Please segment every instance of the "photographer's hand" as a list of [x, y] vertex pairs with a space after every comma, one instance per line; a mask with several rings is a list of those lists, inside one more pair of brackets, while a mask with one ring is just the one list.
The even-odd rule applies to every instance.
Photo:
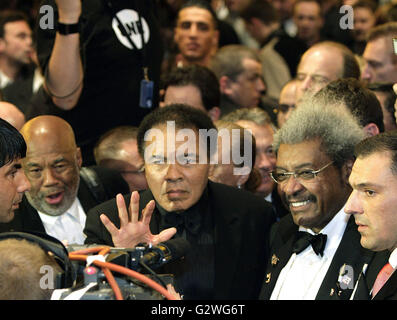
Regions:
[[119, 193], [116, 197], [116, 201], [120, 220], [120, 229], [117, 228], [108, 218], [104, 213], [100, 217], [102, 222], [111, 235], [113, 242], [116, 247], [121, 247], [132, 248], [141, 243], [146, 243], [154, 245], [169, 240], [176, 232], [176, 228], [168, 228], [157, 235], [153, 235], [150, 230], [149, 225], [152, 214], [155, 207], [155, 203], [152, 199], [142, 211], [142, 216], [140, 220], [138, 219], [139, 213], [139, 195], [135, 190], [131, 195], [129, 210], [127, 210], [123, 196]]

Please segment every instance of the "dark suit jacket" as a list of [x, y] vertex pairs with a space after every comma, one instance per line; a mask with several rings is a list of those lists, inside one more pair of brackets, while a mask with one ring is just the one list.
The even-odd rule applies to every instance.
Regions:
[[[377, 276], [380, 271], [383, 267], [388, 261], [390, 255], [389, 251], [386, 250], [384, 251], [374, 253], [373, 258], [369, 263], [368, 268], [365, 274], [360, 274], [360, 278], [359, 278], [356, 291], [353, 300], [371, 300], [370, 292], [373, 286]], [[379, 291], [373, 300], [397, 300], [397, 274], [395, 271], [384, 285]]]
[[[32, 207], [25, 196], [24, 196], [22, 201], [18, 210], [16, 210], [14, 219], [8, 223], [0, 223], [0, 232], [6, 232], [10, 231], [21, 232], [27, 232], [32, 231], [34, 232], [45, 233], [45, 229], [36, 209]], [[91, 167], [96, 173], [99, 181], [101, 181], [104, 188], [104, 196], [108, 199], [114, 198], [117, 193], [127, 193], [129, 189], [128, 185], [118, 172], [106, 168], [98, 167]], [[81, 177], [77, 198], [78, 197], [83, 208], [86, 213], [93, 207], [102, 202], [98, 200], [92, 192], [87, 182]]]
[[[208, 182], [208, 193], [211, 211], [214, 215], [215, 237], [215, 255], [214, 260], [215, 270], [214, 299], [257, 299], [263, 278], [265, 262], [268, 252], [268, 235], [272, 224], [275, 220], [275, 215], [269, 203], [247, 191], [241, 190], [221, 184]], [[101, 205], [94, 208], [88, 213], [85, 231], [87, 236], [86, 243], [93, 243], [113, 245], [111, 237], [99, 219], [100, 214], [105, 213], [114, 224], [119, 228], [120, 224], [115, 200], [110, 200]], [[159, 234], [160, 213], [155, 207], [150, 224], [150, 228], [153, 234]], [[140, 193], [140, 212], [150, 200], [154, 199], [150, 190], [146, 190]], [[128, 207], [130, 200], [130, 194], [124, 198]]]
[[283, 205], [282, 200], [280, 196], [277, 191], [277, 186], [275, 186], [271, 194], [271, 203], [276, 214], [277, 220], [278, 221], [279, 220], [283, 217], [290, 214], [289, 210]]
[[[352, 215], [349, 220], [339, 246], [317, 294], [316, 300], [340, 299], [344, 300], [349, 299], [359, 274], [368, 256], [373, 254], [368, 250], [362, 248], [360, 244], [360, 235], [354, 222], [354, 218]], [[292, 254], [292, 249], [294, 242], [295, 235], [298, 230], [298, 226], [293, 222], [292, 215], [288, 215], [284, 217], [273, 226], [271, 231], [270, 250], [271, 255], [267, 265], [265, 280], [261, 292], [260, 299], [269, 300], [281, 271], [285, 266], [289, 260]], [[341, 268], [345, 264], [353, 268], [353, 272], [350, 286], [342, 285], [343, 290], [338, 282], [339, 273]]]
[[31, 98], [33, 94], [33, 75], [25, 79], [20, 79], [15, 81], [11, 84], [3, 89], [4, 102], [5, 101], [9, 102], [17, 106], [24, 114], [28, 107]]

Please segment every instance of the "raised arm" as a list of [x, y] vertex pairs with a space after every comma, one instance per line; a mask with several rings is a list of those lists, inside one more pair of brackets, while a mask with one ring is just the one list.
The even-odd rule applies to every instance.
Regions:
[[[45, 86], [47, 91], [52, 97], [53, 103], [63, 110], [69, 110], [74, 108], [81, 94], [83, 86], [83, 68], [80, 53], [80, 33], [75, 33], [66, 35], [62, 35], [58, 32], [56, 32], [55, 42], [51, 54], [46, 72], [46, 81]], [[58, 22], [66, 24], [73, 24], [77, 23], [81, 14], [81, 0], [56, 0], [59, 15]]]

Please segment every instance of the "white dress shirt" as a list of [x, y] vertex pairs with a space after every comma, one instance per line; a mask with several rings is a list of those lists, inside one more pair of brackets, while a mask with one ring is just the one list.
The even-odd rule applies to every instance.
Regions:
[[42, 85], [44, 81], [44, 78], [39, 69], [40, 68], [36, 68], [34, 72], [32, 88], [32, 92], [35, 93], [39, 90]]
[[395, 248], [392, 252], [389, 258], [389, 262], [391, 266], [392, 266], [394, 270], [395, 269], [397, 268], [397, 248]]
[[[282, 270], [278, 278], [270, 299], [273, 300], [314, 300], [332, 261], [335, 253], [339, 245], [351, 214], [346, 214], [343, 207], [334, 217], [320, 232], [327, 235], [327, 240], [323, 256], [316, 255], [310, 244], [305, 250], [298, 254], [293, 253], [288, 262]], [[299, 231], [304, 231], [315, 234], [312, 230], [301, 227], [299, 227]]]
[[0, 70], [0, 89], [6, 88], [5, 87], [13, 82], [13, 80], [6, 75]]
[[38, 212], [41, 219], [43, 223], [46, 233], [56, 238], [61, 241], [67, 240], [68, 244], [84, 244], [86, 236], [83, 232], [86, 220], [86, 215], [83, 208], [80, 203], [77, 196], [71, 207], [64, 213], [58, 216], [53, 216], [40, 212]]

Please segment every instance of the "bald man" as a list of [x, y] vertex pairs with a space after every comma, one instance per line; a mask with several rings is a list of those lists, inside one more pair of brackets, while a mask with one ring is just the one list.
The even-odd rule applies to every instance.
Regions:
[[0, 231], [30, 231], [46, 233], [62, 241], [66, 240], [70, 244], [83, 244], [85, 239], [83, 232], [86, 219], [86, 213], [91, 208], [102, 202], [115, 197], [117, 193], [128, 193], [128, 186], [118, 173], [108, 169], [96, 167], [81, 169], [82, 160], [81, 151], [76, 145], [74, 133], [70, 125], [61, 118], [54, 116], [40, 116], [30, 120], [22, 127], [21, 132], [27, 144], [27, 153], [21, 164], [31, 185], [30, 191], [26, 192], [15, 218], [11, 223], [0, 225]]
[[330, 82], [334, 80], [345, 78], [351, 78], [360, 79], [360, 69], [357, 61], [351, 50], [342, 44], [330, 41], [322, 41], [309, 48], [302, 56], [297, 69], [297, 77], [296, 100], [298, 104], [306, 98], [309, 99], [316, 93]]
[[0, 101], [0, 117], [8, 122], [18, 130], [20, 130], [24, 124], [25, 122], [25, 117], [23, 113], [14, 105], [8, 102], [2, 101]]

